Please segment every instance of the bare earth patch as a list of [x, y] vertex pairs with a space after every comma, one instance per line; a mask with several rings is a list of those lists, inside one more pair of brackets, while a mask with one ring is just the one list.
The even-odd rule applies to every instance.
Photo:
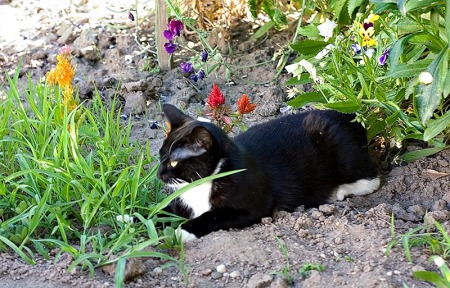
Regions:
[[[421, 247], [412, 248], [412, 263], [408, 262], [400, 245], [394, 246], [388, 254], [386, 250], [392, 238], [391, 214], [395, 216], [394, 229], [396, 235], [400, 235], [415, 227], [437, 220], [449, 231], [450, 215], [448, 208], [450, 201], [450, 151], [445, 151], [433, 157], [425, 158], [405, 166], [399, 166], [383, 177], [383, 185], [377, 192], [367, 196], [349, 198], [344, 201], [305, 210], [299, 207], [295, 213], [277, 212], [270, 218], [263, 219], [262, 223], [242, 230], [218, 231], [185, 245], [185, 262], [186, 280], [178, 267], [166, 267], [169, 263], [154, 259], [140, 260], [135, 264], [143, 273], [127, 283], [125, 287], [178, 287], [186, 284], [190, 287], [400, 287], [405, 284], [409, 287], [423, 287], [432, 286], [412, 278], [412, 272], [423, 269], [436, 271], [436, 267], [428, 261], [431, 252]], [[278, 84], [265, 85], [249, 84], [234, 77], [235, 85], [225, 85], [224, 72], [219, 71], [202, 82], [191, 83], [184, 79], [177, 68], [169, 72], [156, 74], [139, 69], [146, 65], [154, 65], [151, 53], [137, 54], [141, 50], [135, 42], [133, 24], [127, 17], [127, 12], [117, 13], [120, 8], [128, 8], [125, 1], [105, 1], [101, 6], [92, 1], [58, 1], [59, 5], [50, 5], [51, 1], [14, 0], [0, 5], [0, 19], [8, 19], [0, 24], [0, 82], [7, 89], [4, 74], [15, 72], [18, 62], [22, 60], [21, 79], [26, 84], [26, 72], [36, 81], [54, 66], [58, 48], [63, 44], [70, 44], [76, 53], [73, 62], [76, 66], [75, 86], [79, 88], [80, 98], [89, 100], [96, 86], [107, 103], [113, 96], [119, 83], [122, 87], [117, 91], [124, 103], [124, 118], [131, 117], [134, 123], [133, 138], [138, 141], [150, 140], [155, 155], [163, 138], [164, 132], [151, 126], [154, 121], [162, 121], [158, 103], [162, 101], [174, 104], [197, 116], [213, 82], [218, 83], [232, 105], [242, 93], [247, 93], [258, 106], [255, 114], [246, 119], [249, 125], [278, 116], [286, 98], [286, 90], [283, 84], [289, 76], [283, 73]], [[16, 255], [4, 253], [0, 255], [0, 287], [113, 287], [115, 278], [99, 269], [93, 277], [77, 268], [69, 272], [65, 271], [73, 260], [65, 253], [58, 259], [38, 259], [35, 266], [28, 265]], [[270, 59], [274, 51], [288, 41], [289, 33], [274, 33], [263, 42], [233, 42], [237, 52], [226, 60], [237, 65], [261, 63]], [[255, 82], [270, 80], [277, 73], [271, 64], [236, 71], [236, 75]], [[149, 17], [144, 23], [138, 37], [144, 43], [154, 44], [153, 18]], [[299, 272], [307, 264], [320, 264], [325, 271], [314, 270], [303, 274]], [[128, 25], [130, 29], [118, 30], [117, 25]], [[139, 14], [146, 15], [148, 8]]]

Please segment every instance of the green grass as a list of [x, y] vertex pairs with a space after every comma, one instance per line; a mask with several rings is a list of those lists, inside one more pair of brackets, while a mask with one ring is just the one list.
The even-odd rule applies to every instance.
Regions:
[[297, 273], [292, 271], [290, 262], [290, 258], [287, 249], [286, 243], [278, 237], [276, 236], [277, 245], [282, 253], [285, 260], [285, 265], [281, 272], [276, 271], [269, 274], [280, 276], [286, 280], [289, 285], [293, 284], [296, 276], [300, 276], [303, 279], [307, 278], [310, 274], [312, 270], [315, 270], [321, 272], [325, 271], [325, 266], [319, 263], [317, 264], [311, 263], [307, 263], [303, 264]]
[[[106, 108], [97, 92], [89, 104], [80, 105], [69, 113], [62, 103], [60, 90], [29, 81], [26, 92], [18, 92], [18, 72], [12, 79], [8, 78], [7, 98], [0, 100], [0, 251], [12, 250], [30, 264], [34, 264], [37, 253], [48, 259], [50, 249], [59, 248], [56, 259], [63, 253], [69, 253], [74, 259], [68, 270], [78, 266], [89, 269], [92, 276], [95, 268], [116, 262], [115, 287], [123, 286], [126, 259], [138, 257], [153, 257], [170, 260], [164, 267], [177, 265], [187, 281], [182, 242], [175, 228], [183, 219], [174, 215], [168, 215], [161, 211], [176, 197], [193, 187], [216, 178], [225, 176], [239, 171], [226, 172], [198, 180], [167, 196], [161, 193], [162, 183], [157, 179], [158, 159], [152, 157], [149, 143], [130, 143], [131, 122], [123, 124], [120, 118], [120, 110], [115, 99]], [[161, 252], [165, 248], [180, 248], [180, 257], [175, 258]], [[158, 222], [167, 223], [165, 230], [158, 229]], [[118, 221], [127, 217], [133, 221]]]
[[394, 219], [392, 215], [391, 220], [391, 232], [392, 240], [387, 244], [386, 253], [388, 255], [393, 247], [400, 243], [401, 243], [405, 256], [410, 263], [415, 262], [411, 254], [411, 249], [414, 247], [421, 247], [428, 250], [432, 256], [430, 256], [430, 262], [434, 262], [441, 274], [433, 271], [417, 271], [413, 272], [413, 276], [418, 279], [432, 283], [440, 288], [450, 287], [450, 270], [446, 261], [450, 258], [450, 238], [444, 227], [438, 222], [434, 222], [432, 226], [428, 225], [412, 228], [402, 235], [395, 234]]
[[[169, 242], [176, 245], [180, 243], [169, 239], [174, 233], [157, 231], [155, 225], [159, 220], [172, 221], [179, 220], [169, 216], [160, 217], [159, 212], [171, 199], [163, 200], [165, 196], [160, 192], [161, 184], [156, 176], [158, 160], [150, 155], [149, 143], [130, 143], [131, 123], [122, 124], [117, 109], [117, 103], [114, 99], [107, 110], [97, 93], [89, 105], [81, 105], [69, 114], [61, 102], [60, 91], [42, 84], [33, 84], [30, 80], [26, 92], [20, 93], [18, 87], [18, 72], [12, 79], [8, 78], [7, 98], [0, 101], [0, 251], [11, 249], [29, 263], [33, 265], [36, 253], [48, 258], [49, 249], [59, 248], [60, 253], [68, 253], [75, 259], [69, 269], [79, 265], [90, 269], [92, 274], [95, 268], [116, 260], [117, 264], [116, 284], [122, 283], [125, 259], [133, 257], [158, 257], [177, 262], [175, 258], [148, 248]], [[134, 223], [123, 223], [116, 219], [128, 215], [134, 218]], [[111, 256], [120, 254], [112, 261]]]

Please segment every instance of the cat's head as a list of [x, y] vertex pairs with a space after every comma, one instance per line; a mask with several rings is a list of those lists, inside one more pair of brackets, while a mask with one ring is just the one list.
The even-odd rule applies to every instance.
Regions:
[[163, 182], [176, 185], [187, 182], [191, 182], [201, 178], [206, 177], [214, 173], [224, 155], [223, 145], [228, 146], [222, 142], [230, 142], [225, 133], [219, 128], [213, 124], [198, 121], [188, 116], [175, 107], [169, 104], [163, 104], [163, 111], [170, 124], [171, 128], [159, 152], [160, 156], [160, 166], [158, 172], [158, 176]]

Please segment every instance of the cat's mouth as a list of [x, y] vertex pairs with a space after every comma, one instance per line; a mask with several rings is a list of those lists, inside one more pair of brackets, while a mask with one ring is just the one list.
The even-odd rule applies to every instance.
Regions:
[[169, 179], [169, 181], [165, 184], [167, 188], [171, 190], [171, 191], [175, 191], [182, 188], [183, 187], [189, 184], [189, 183], [185, 181], [180, 179], [172, 178], [173, 179]]

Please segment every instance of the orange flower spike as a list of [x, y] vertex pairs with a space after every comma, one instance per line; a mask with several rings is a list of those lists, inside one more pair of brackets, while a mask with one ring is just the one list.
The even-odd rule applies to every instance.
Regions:
[[252, 112], [256, 107], [256, 104], [252, 103], [250, 103], [250, 100], [248, 96], [249, 95], [243, 94], [242, 95], [238, 100], [237, 103], [238, 112], [243, 115], [243, 114], [247, 114]]
[[70, 46], [63, 46], [60, 50], [57, 56], [57, 63], [56, 68], [48, 72], [46, 76], [46, 79], [49, 84], [56, 84], [60, 86], [60, 87], [64, 87], [71, 86], [72, 82], [75, 72], [74, 68], [70, 65]]

